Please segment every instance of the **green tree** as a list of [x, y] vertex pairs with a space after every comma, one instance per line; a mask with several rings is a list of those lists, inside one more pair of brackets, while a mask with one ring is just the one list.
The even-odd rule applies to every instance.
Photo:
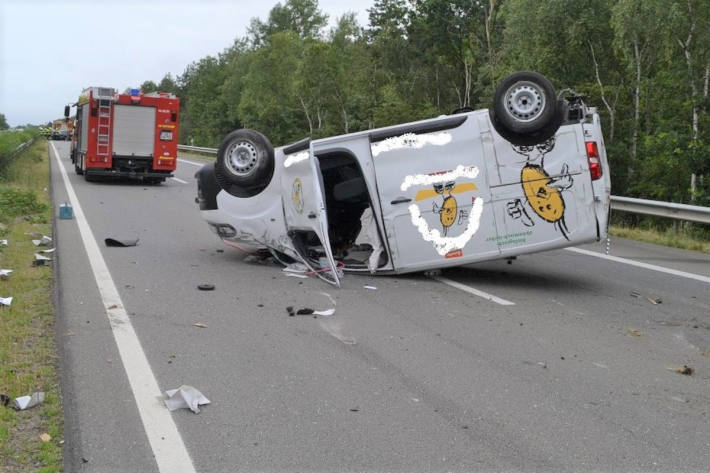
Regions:
[[140, 86], [140, 89], [145, 93], [149, 93], [154, 92], [158, 90], [158, 86], [153, 81], [149, 80], [146, 80], [148, 81], [144, 81]]
[[9, 126], [7, 122], [4, 114], [0, 113], [0, 130], [4, 130], [9, 129]]
[[252, 19], [248, 31], [252, 44], [256, 46], [264, 45], [272, 34], [289, 31], [294, 33], [301, 39], [319, 36], [322, 29], [327, 23], [328, 16], [318, 9], [318, 0], [287, 0], [284, 4], [278, 3], [271, 10], [267, 21], [263, 22], [257, 18]]

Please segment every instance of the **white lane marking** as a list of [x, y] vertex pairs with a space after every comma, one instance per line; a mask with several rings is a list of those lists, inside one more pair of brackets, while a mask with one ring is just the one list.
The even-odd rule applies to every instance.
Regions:
[[186, 473], [195, 473], [194, 466], [180, 434], [168, 410], [158, 397], [162, 395], [148, 361], [95, 239], [54, 143], [50, 142], [59, 168], [90, 263], [123, 365], [129, 381], [143, 425], [156, 460], [160, 472], [167, 473], [177, 472]]
[[710, 283], [710, 277], [700, 275], [681, 271], [636, 261], [629, 259], [608, 255], [588, 250], [573, 248], [565, 248], [566, 250], [586, 255], [600, 258], [629, 265], [673, 275], [696, 280], [707, 283]]
[[182, 158], [178, 158], [178, 162], [182, 162], [188, 164], [190, 164], [196, 166], [200, 166], [200, 167], [208, 163], [206, 162], [201, 163], [188, 160]]
[[183, 184], [188, 184], [188, 182], [183, 180], [176, 177], [172, 177], [169, 179], [171, 179]]
[[515, 303], [498, 297], [480, 290], [471, 287], [444, 277], [439, 276], [433, 278], [433, 279], [468, 293], [491, 301], [501, 305], [515, 305]]

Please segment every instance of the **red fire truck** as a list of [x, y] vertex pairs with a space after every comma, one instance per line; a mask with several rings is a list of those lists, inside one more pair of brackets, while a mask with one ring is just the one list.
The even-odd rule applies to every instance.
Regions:
[[[77, 103], [76, 123], [72, 141], [71, 156], [77, 174], [84, 175], [87, 181], [100, 177], [120, 177], [141, 178], [144, 182], [157, 184], [172, 176], [177, 164], [179, 100], [173, 93], [157, 92], [143, 94], [139, 89], [131, 89], [130, 93], [118, 94], [113, 88], [99, 87], [88, 87], [82, 92]], [[65, 116], [69, 116], [69, 107], [65, 107]]]

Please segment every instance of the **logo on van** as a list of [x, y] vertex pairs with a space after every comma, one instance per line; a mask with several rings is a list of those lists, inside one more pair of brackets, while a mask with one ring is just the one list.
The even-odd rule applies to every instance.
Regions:
[[294, 208], [298, 214], [302, 214], [304, 208], [303, 191], [303, 187], [300, 178], [296, 178], [293, 183], [292, 188], [292, 200]]

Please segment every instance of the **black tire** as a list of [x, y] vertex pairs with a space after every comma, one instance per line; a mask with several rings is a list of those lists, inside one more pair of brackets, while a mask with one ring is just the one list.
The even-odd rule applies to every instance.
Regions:
[[85, 173], [84, 172], [81, 165], [79, 156], [75, 155], [74, 159], [75, 165], [75, 171], [77, 175], [82, 175]]
[[567, 111], [567, 104], [559, 99], [556, 103], [556, 112], [552, 119], [547, 126], [536, 132], [532, 133], [518, 133], [511, 131], [502, 124], [491, 110], [489, 114], [492, 123], [496, 131], [505, 139], [514, 145], [521, 146], [530, 146], [542, 143], [555, 135], [557, 131], [564, 121]]
[[[496, 89], [494, 95], [493, 104], [491, 108], [492, 122], [501, 136], [509, 132], [518, 135], [534, 135], [543, 132], [547, 135], [558, 120], [561, 124], [561, 119], [558, 115], [561, 111], [553, 86], [547, 78], [537, 72], [519, 72], [506, 77]], [[552, 133], [556, 132], [556, 128]]]
[[270, 183], [274, 169], [274, 148], [266, 136], [254, 130], [241, 129], [233, 131], [225, 136], [218, 150], [217, 159], [215, 163], [215, 177], [220, 186], [231, 194], [240, 197], [252, 196], [261, 192]]

